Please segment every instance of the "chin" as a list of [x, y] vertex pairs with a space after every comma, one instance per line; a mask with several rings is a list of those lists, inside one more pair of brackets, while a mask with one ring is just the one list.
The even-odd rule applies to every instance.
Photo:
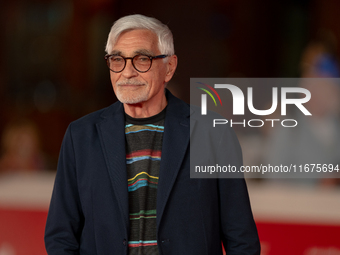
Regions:
[[117, 93], [116, 95], [118, 99], [121, 103], [128, 104], [137, 104], [148, 100], [148, 94], [144, 94], [132, 95], [132, 93], [128, 95], [124, 95], [127, 93]]

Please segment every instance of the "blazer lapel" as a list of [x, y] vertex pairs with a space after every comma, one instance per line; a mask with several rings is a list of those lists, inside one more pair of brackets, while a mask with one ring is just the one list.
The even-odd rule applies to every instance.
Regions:
[[105, 119], [101, 122], [97, 123], [97, 128], [101, 142], [110, 178], [115, 195], [119, 204], [119, 208], [122, 215], [125, 228], [127, 231], [129, 224], [128, 190], [127, 182], [126, 163], [125, 140], [125, 124], [123, 106], [119, 101], [107, 109], [102, 116]]
[[186, 104], [173, 96], [167, 90], [168, 103], [165, 120], [165, 126], [163, 138], [162, 152], [157, 195], [157, 229], [159, 229], [160, 224], [163, 213], [172, 188], [185, 156], [189, 142], [189, 136], [190, 128], [189, 115], [190, 107]]

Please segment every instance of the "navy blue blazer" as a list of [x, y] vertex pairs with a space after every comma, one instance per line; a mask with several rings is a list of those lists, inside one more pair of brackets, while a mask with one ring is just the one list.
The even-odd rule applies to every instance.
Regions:
[[[48, 255], [76, 254], [89, 255], [128, 254], [129, 221], [128, 188], [125, 158], [124, 110], [121, 103], [117, 102], [107, 108], [97, 111], [71, 123], [66, 132], [60, 153], [57, 173], [45, 230], [45, 244]], [[200, 113], [190, 109], [190, 106], [167, 92], [168, 105], [166, 112], [161, 162], [157, 198], [157, 238], [160, 255], [222, 255], [222, 242], [228, 254], [260, 254], [260, 245], [250, 206], [246, 185], [244, 179], [190, 179], [189, 162], [190, 149], [189, 142], [190, 133], [209, 135], [205, 128], [195, 122], [195, 115]], [[221, 140], [226, 142], [226, 161], [241, 165], [242, 157], [239, 144], [232, 129], [224, 127], [224, 134]]]

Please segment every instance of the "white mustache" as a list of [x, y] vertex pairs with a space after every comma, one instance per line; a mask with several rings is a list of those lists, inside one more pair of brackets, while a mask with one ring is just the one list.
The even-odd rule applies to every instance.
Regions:
[[140, 81], [134, 80], [123, 80], [116, 83], [117, 86], [126, 85], [144, 85], [146, 84]]

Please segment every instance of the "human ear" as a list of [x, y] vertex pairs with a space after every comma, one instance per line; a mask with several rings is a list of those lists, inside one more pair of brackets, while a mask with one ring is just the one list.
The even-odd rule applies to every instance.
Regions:
[[173, 56], [169, 56], [169, 59], [167, 65], [167, 70], [165, 78], [165, 82], [169, 82], [173, 76], [177, 67], [177, 65], [178, 59], [176, 55], [171, 55]]

